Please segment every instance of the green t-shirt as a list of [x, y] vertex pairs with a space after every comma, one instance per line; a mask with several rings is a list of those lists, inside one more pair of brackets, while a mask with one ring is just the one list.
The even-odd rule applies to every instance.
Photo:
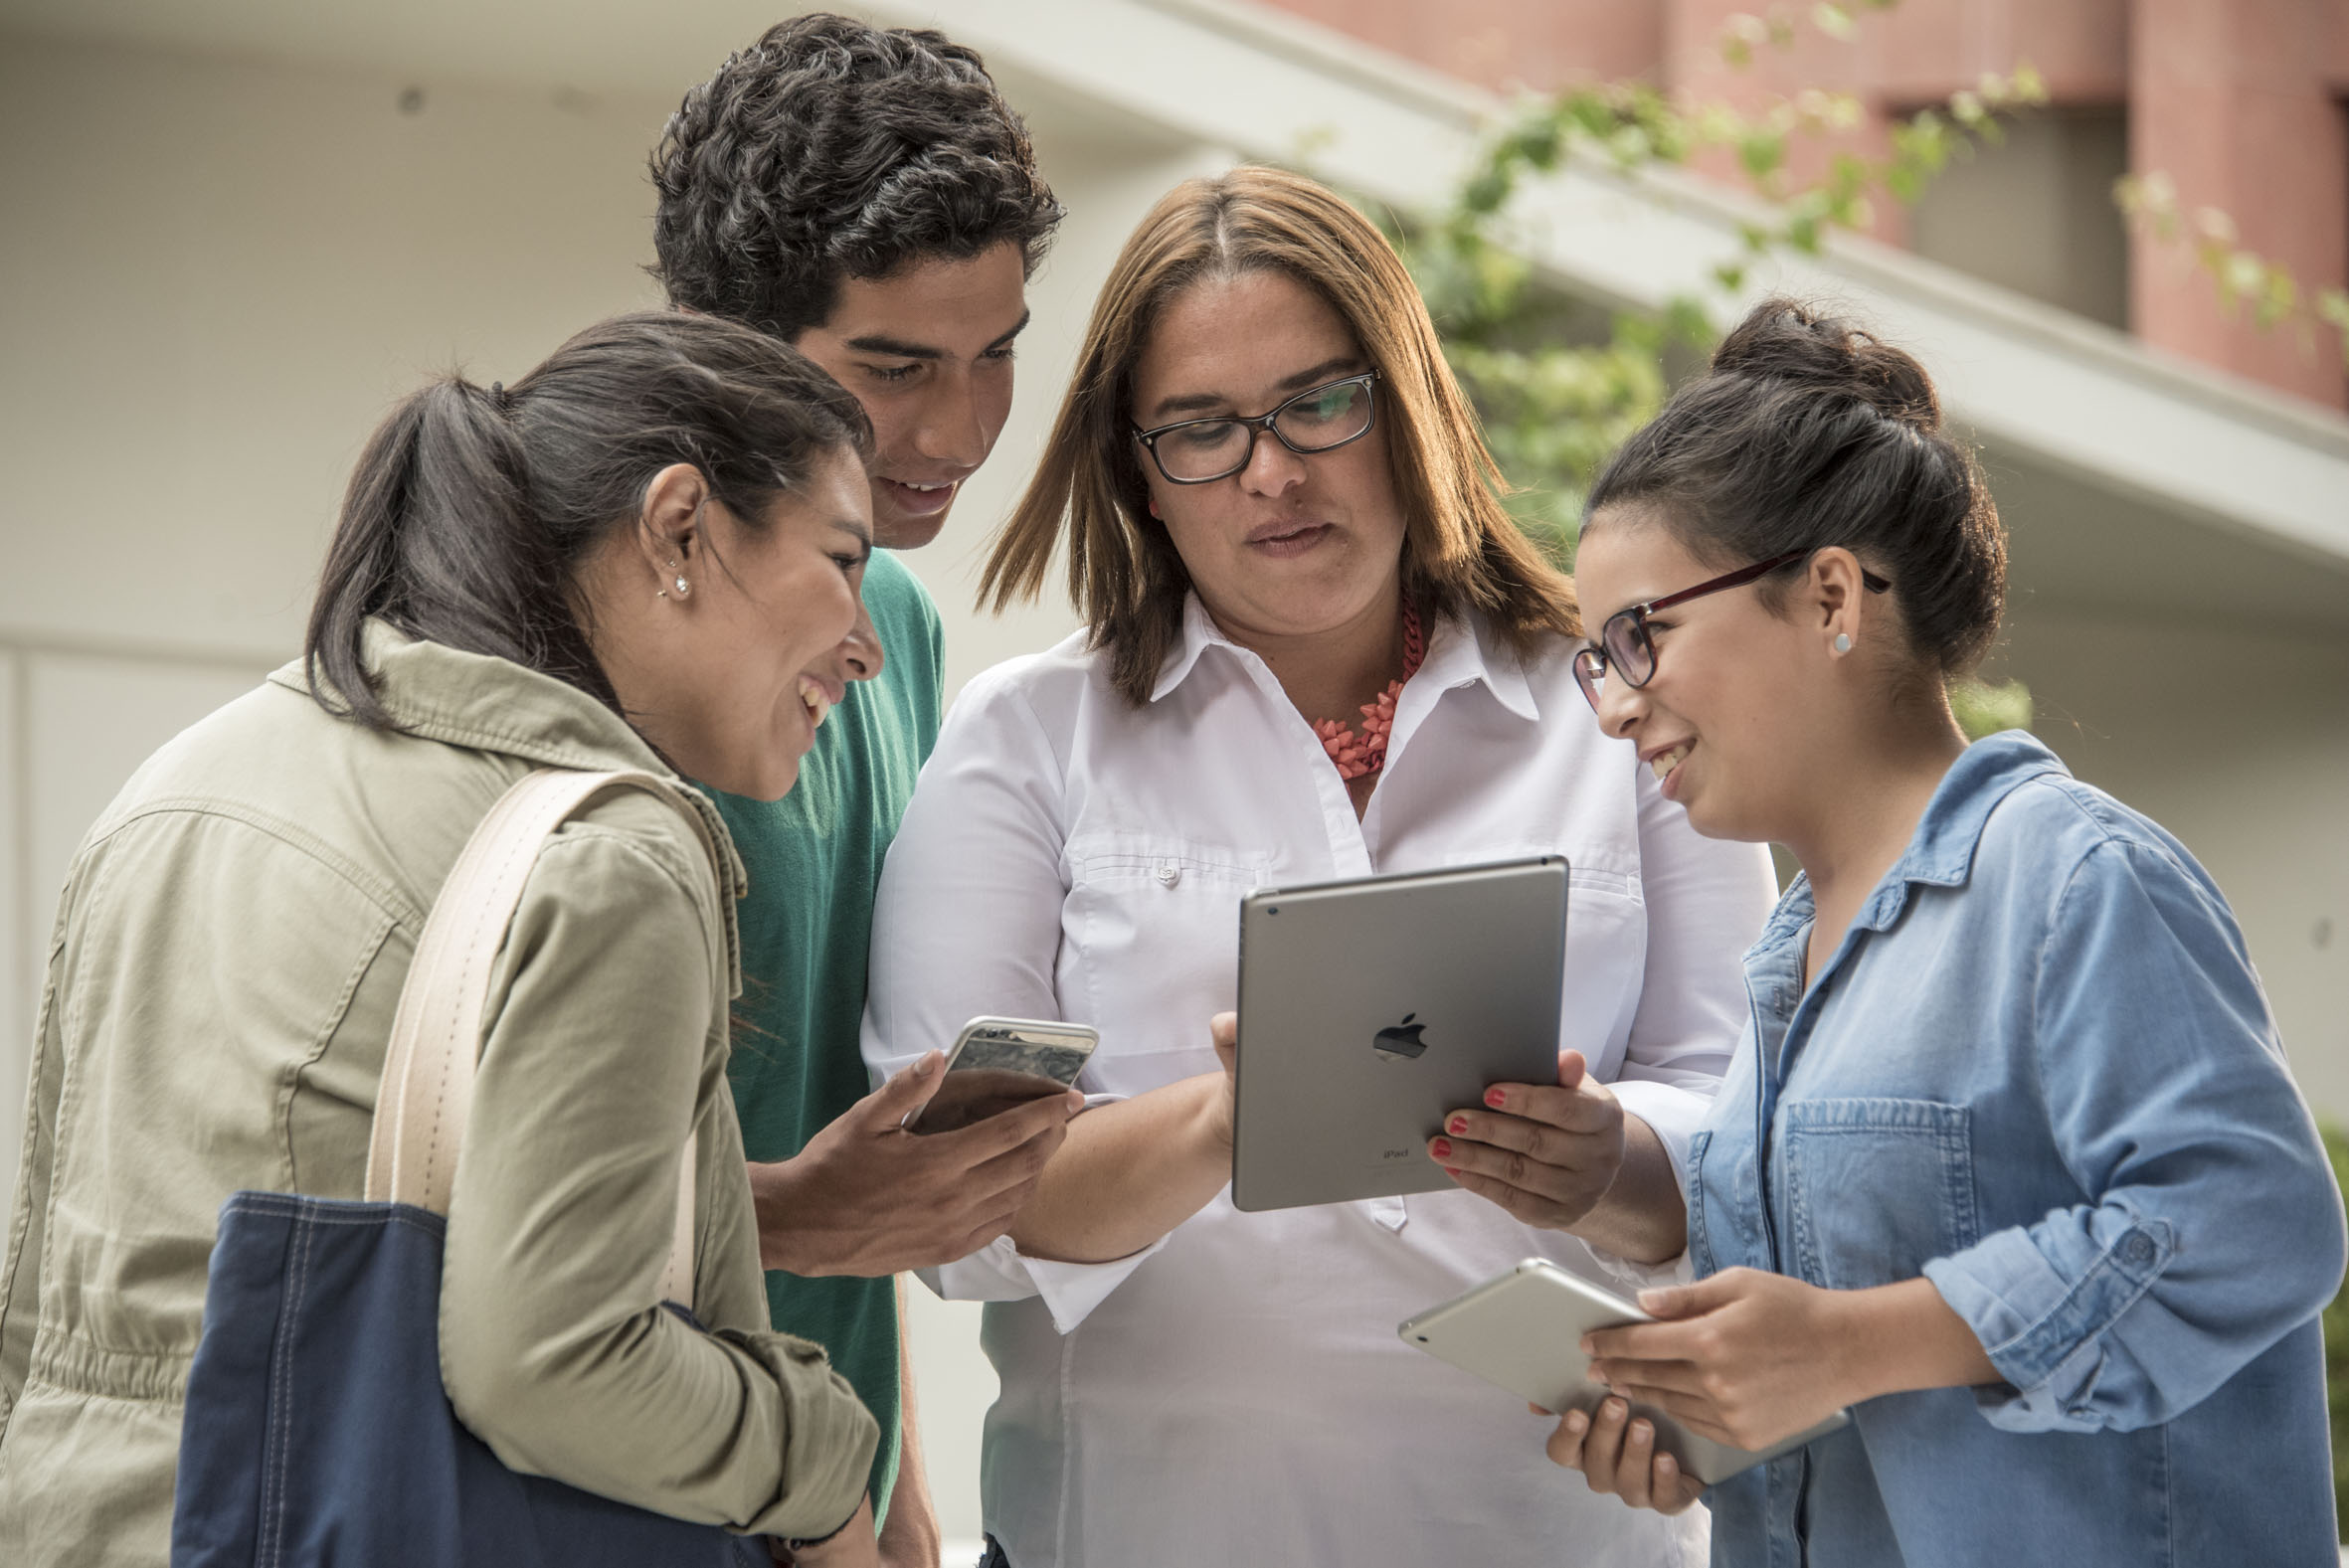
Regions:
[[[942, 630], [937, 610], [923, 587], [891, 553], [875, 551], [863, 582], [863, 598], [885, 652], [881, 676], [852, 686], [819, 728], [791, 792], [771, 803], [711, 790], [749, 873], [749, 892], [738, 907], [745, 981], [729, 1069], [748, 1158], [765, 1163], [796, 1155], [815, 1133], [869, 1093], [859, 1048], [873, 903], [884, 856], [938, 734], [942, 702]], [[774, 1326], [824, 1345], [882, 1427], [871, 1480], [877, 1519], [891, 1495], [901, 1451], [899, 1340], [892, 1279], [805, 1278], [770, 1270], [765, 1280]]]

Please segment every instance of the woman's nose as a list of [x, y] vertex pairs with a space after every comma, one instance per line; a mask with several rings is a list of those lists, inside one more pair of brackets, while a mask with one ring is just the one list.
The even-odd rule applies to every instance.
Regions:
[[875, 679], [882, 670], [885, 656], [881, 641], [865, 608], [860, 601], [856, 618], [847, 635], [836, 647], [840, 676], [845, 681], [861, 681]]
[[1305, 459], [1291, 450], [1268, 431], [1257, 432], [1254, 447], [1240, 475], [1241, 486], [1252, 492], [1270, 496], [1279, 495], [1303, 480], [1306, 475]]
[[1641, 692], [1611, 671], [1599, 682], [1596, 714], [1602, 733], [1612, 738], [1627, 739], [1646, 710], [1645, 698]]

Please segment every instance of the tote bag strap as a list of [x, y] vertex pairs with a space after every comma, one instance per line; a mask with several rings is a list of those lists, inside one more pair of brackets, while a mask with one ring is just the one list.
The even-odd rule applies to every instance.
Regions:
[[[373, 1119], [365, 1190], [368, 1201], [395, 1201], [446, 1214], [469, 1107], [491, 970], [543, 843], [563, 822], [614, 790], [638, 789], [669, 805], [690, 824], [715, 870], [721, 855], [705, 819], [676, 785], [648, 773], [538, 770], [516, 783], [491, 808], [458, 856], [427, 920], [400, 996]], [[663, 1299], [692, 1306], [695, 1137], [685, 1147], [671, 1247], [661, 1282]]]

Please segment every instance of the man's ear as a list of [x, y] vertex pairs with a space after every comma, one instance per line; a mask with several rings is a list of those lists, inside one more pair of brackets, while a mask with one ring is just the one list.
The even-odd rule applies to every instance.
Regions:
[[703, 513], [710, 494], [707, 479], [697, 467], [688, 463], [676, 463], [659, 470], [646, 485], [635, 532], [637, 550], [663, 586], [695, 564], [706, 543], [701, 533]]

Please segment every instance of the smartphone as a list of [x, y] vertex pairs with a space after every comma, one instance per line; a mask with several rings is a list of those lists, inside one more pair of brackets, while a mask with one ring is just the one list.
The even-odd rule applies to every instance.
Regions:
[[[1577, 1343], [1590, 1330], [1652, 1320], [1638, 1306], [1543, 1259], [1530, 1259], [1454, 1301], [1432, 1308], [1398, 1324], [1398, 1334], [1406, 1342], [1556, 1415], [1575, 1408], [1590, 1414], [1607, 1395], [1606, 1387], [1588, 1378], [1588, 1364]], [[1672, 1454], [1685, 1473], [1710, 1485], [1821, 1438], [1850, 1423], [1849, 1411], [1838, 1411], [1817, 1425], [1757, 1452], [1737, 1449], [1691, 1432], [1658, 1409], [1635, 1402], [1632, 1412], [1653, 1422], [1659, 1451]]]
[[964, 1024], [948, 1057], [939, 1088], [928, 1103], [906, 1121], [907, 1132], [933, 1134], [965, 1127], [1016, 1106], [1070, 1089], [1098, 1044], [1098, 1031], [1086, 1025], [1053, 1021], [982, 1016]]

